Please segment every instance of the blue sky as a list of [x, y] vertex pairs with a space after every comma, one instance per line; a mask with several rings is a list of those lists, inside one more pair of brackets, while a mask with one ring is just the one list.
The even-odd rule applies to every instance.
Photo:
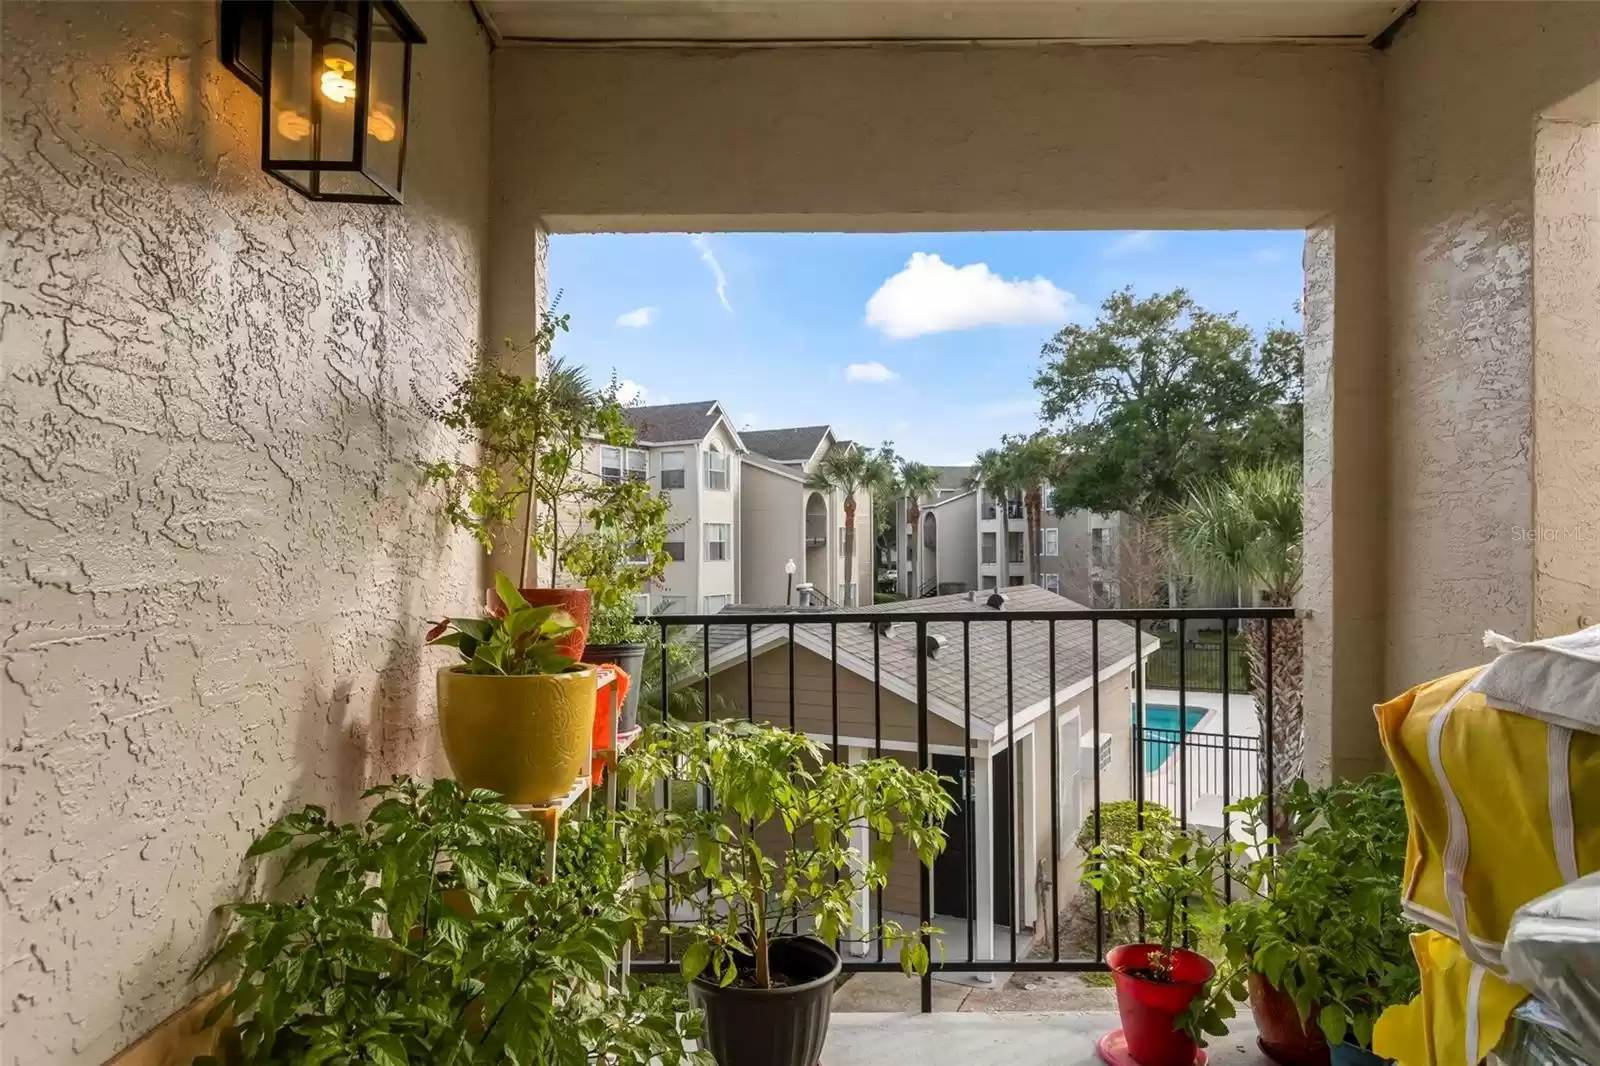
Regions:
[[1038, 424], [1033, 384], [1041, 344], [1066, 321], [1091, 322], [1106, 295], [1130, 284], [1141, 296], [1183, 285], [1213, 312], [1233, 311], [1256, 332], [1283, 321], [1299, 325], [1294, 309], [1302, 288], [1300, 231], [1129, 231], [893, 234], [748, 234], [564, 235], [551, 238], [550, 277], [572, 319], [572, 332], [557, 341], [557, 351], [603, 378], [614, 372], [649, 403], [720, 399], [742, 429], [830, 423], [841, 436], [875, 445], [890, 439], [902, 455], [935, 464], [962, 464], [1009, 432], [1027, 432]]

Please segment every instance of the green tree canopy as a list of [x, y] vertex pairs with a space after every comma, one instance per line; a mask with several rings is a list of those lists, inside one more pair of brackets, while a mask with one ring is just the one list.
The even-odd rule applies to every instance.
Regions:
[[1059, 513], [1079, 508], [1153, 515], [1183, 496], [1183, 486], [1194, 477], [1273, 462], [1299, 463], [1302, 447], [1302, 336], [1280, 326], [1259, 339], [1232, 314], [1218, 315], [1201, 308], [1182, 288], [1140, 300], [1128, 288], [1109, 296], [1093, 326], [1068, 325], [1043, 346], [1041, 367], [1035, 379], [1044, 418], [1057, 426], [1069, 461], [1062, 463], [1050, 506]]

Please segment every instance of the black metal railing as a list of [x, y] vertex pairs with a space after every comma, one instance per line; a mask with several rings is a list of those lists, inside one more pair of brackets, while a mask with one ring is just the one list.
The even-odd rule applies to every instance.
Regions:
[[[665, 642], [688, 649], [687, 654], [658, 655], [644, 681], [641, 717], [664, 705], [678, 718], [740, 717], [806, 733], [826, 745], [836, 761], [891, 756], [943, 775], [958, 807], [946, 822], [947, 849], [931, 869], [906, 856], [896, 861], [887, 886], [872, 893], [865, 928], [890, 918], [943, 931], [927, 935], [934, 971], [978, 973], [1103, 971], [1112, 928], [1099, 895], [1076, 886], [1082, 851], [1105, 841], [1105, 807], [1130, 800], [1141, 828], [1148, 804], [1167, 806], [1179, 826], [1208, 825], [1230, 835], [1235, 819], [1224, 810], [1239, 798], [1265, 793], [1265, 818], [1273, 825], [1274, 753], [1260, 739], [1273, 716], [1275, 694], [1192, 701], [1188, 634], [1221, 622], [1220, 688], [1230, 692], [1237, 666], [1232, 647], [1251, 639], [1272, 677], [1273, 627], [1260, 622], [1295, 617], [1289, 608], [1142, 610], [988, 608], [954, 597], [948, 610], [907, 610], [894, 604], [826, 611], [731, 607], [713, 616], [653, 616]], [[1176, 634], [1173, 694], [1158, 703], [1137, 696], [1152, 687], [1146, 668], [1161, 639], [1153, 629]], [[900, 968], [882, 941], [845, 940], [840, 945], [846, 971], [888, 972]], [[669, 972], [678, 968], [669, 923], [634, 966], [642, 972]], [[922, 1011], [932, 1010], [931, 974], [921, 982]], [[1033, 802], [1047, 776], [1047, 803]], [[1249, 634], [1229, 632], [1229, 622], [1243, 623]], [[655, 802], [673, 801], [666, 786]]]
[[[1239, 693], [1250, 692], [1248, 650], [1243, 641], [1235, 639], [1227, 649], [1228, 667], [1224, 672], [1223, 663], [1224, 647], [1214, 632], [1209, 639], [1188, 639], [1183, 641], [1187, 688], [1193, 691], [1222, 692], [1225, 674], [1229, 691]], [[1163, 646], [1149, 657], [1147, 668], [1147, 687], [1173, 689], [1178, 687], [1179, 655], [1177, 643], [1172, 634], [1162, 634]]]

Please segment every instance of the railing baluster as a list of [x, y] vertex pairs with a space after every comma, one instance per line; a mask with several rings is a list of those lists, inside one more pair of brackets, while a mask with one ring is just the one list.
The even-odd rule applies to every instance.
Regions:
[[[1060, 834], [1059, 813], [1061, 798], [1058, 708], [1057, 701], [1056, 622], [1052, 619], [1048, 623], [1048, 663], [1050, 698], [1050, 737], [1051, 863], [1050, 869], [1051, 905], [1050, 925], [1052, 937], [1052, 962], [1060, 962], [1060, 907], [1058, 887], [1060, 864]], [[1091, 684], [1097, 684], [1096, 679], [1091, 679]]]
[[[1267, 831], [1270, 838], [1276, 836], [1275, 806], [1274, 753], [1277, 724], [1273, 713], [1274, 683], [1272, 650], [1275, 620], [1267, 619], [1262, 622], [1265, 630], [1264, 651], [1265, 724], [1267, 733], [1259, 739], [1264, 746], [1265, 772], [1265, 803]], [[1269, 853], [1276, 853], [1276, 845], [1268, 844]]]
[[839, 760], [838, 752], [839, 744], [838, 643], [838, 622], [830, 622], [830, 670], [832, 713], [832, 761], [836, 764]]
[[[1229, 746], [1231, 691], [1229, 672], [1230, 661], [1229, 648], [1229, 620], [1225, 618], [1221, 620], [1221, 669], [1223, 746], [1222, 761], [1223, 791], [1222, 840], [1225, 848], [1231, 844], [1231, 817], [1227, 809], [1231, 802], [1231, 762]], [[1230, 863], [1224, 875], [1224, 896], [1226, 901], [1231, 902], [1233, 880]]]
[[[1099, 848], [1102, 842], [1100, 734], [1101, 717], [1099, 676], [1100, 672], [1099, 637], [1099, 619], [1095, 615], [1091, 620], [1091, 665], [1092, 721], [1094, 734], [1093, 813], [1095, 847]], [[1103, 964], [1105, 959], [1103, 899], [1100, 893], [1095, 892], [1095, 927], [1096, 961]]]
[[1180, 751], [1178, 802], [1181, 829], [1186, 832], [1188, 824], [1189, 766], [1187, 752], [1187, 685], [1186, 666], [1187, 620], [1179, 619], [1178, 663], [1179, 701], [1179, 720], [1178, 724]]
[[970, 621], [962, 622], [964, 735], [964, 763], [965, 767], [963, 792], [965, 832], [966, 836], [963, 874], [966, 884], [967, 961], [975, 961], [975, 927], [978, 920], [976, 886], [976, 835], [974, 766], [972, 751]]
[[[662, 927], [664, 961], [670, 964], [672, 960], [672, 902], [671, 859], [670, 855], [663, 858], [663, 870], [665, 885], [665, 920]], [[661, 693], [661, 710], [663, 722], [669, 717], [670, 697], [669, 642], [669, 624], [664, 618], [661, 623], [662, 632]], [[663, 778], [661, 785], [662, 811], [671, 811], [671, 778]]]
[[[929, 770], [927, 668], [927, 622], [919, 619], [915, 628], [917, 657], [916, 680], [918, 765], [921, 770]], [[932, 912], [932, 869], [930, 865], [919, 864], [921, 888], [920, 895], [920, 937], [923, 950], [929, 954], [930, 963], [921, 976], [921, 1013], [932, 1013], [932, 976], [930, 936], [926, 931], [931, 922]]]
[[1016, 827], [1019, 805], [1018, 784], [1021, 778], [1015, 734], [1014, 707], [1013, 624], [1009, 617], [1006, 622], [1006, 672], [1007, 758], [1008, 770], [1006, 786], [1009, 794], [1007, 827], [1008, 851], [1007, 889], [1009, 904], [1009, 957], [1012, 964], [1016, 963], [1016, 944], [1018, 924], [1020, 918], [1018, 865], [1020, 858]]
[[[874, 759], [882, 758], [881, 677], [881, 635], [878, 626], [873, 626], [873, 669]], [[883, 889], [880, 885], [875, 891], [876, 918], [880, 924], [883, 920], [884, 908]], [[877, 939], [876, 961], [881, 966], [885, 960], [885, 949], [883, 939], [880, 935]]]
[[747, 708], [747, 720], [753, 723], [755, 716], [754, 712], [753, 655], [753, 624], [746, 623], [746, 686]]

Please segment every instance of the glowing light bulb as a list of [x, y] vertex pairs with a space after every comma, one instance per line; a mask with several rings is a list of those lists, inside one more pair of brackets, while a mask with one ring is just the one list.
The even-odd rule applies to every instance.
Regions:
[[357, 88], [353, 75], [355, 67], [354, 61], [334, 56], [327, 56], [324, 61], [327, 68], [320, 75], [320, 89], [324, 97], [336, 104], [349, 103], [356, 96]]
[[397, 124], [391, 114], [385, 109], [380, 108], [373, 111], [368, 120], [368, 133], [377, 140], [386, 143], [391, 142], [397, 137]]
[[292, 141], [301, 141], [312, 133], [312, 124], [308, 118], [296, 111], [287, 110], [279, 113], [277, 121], [278, 132], [286, 139]]

